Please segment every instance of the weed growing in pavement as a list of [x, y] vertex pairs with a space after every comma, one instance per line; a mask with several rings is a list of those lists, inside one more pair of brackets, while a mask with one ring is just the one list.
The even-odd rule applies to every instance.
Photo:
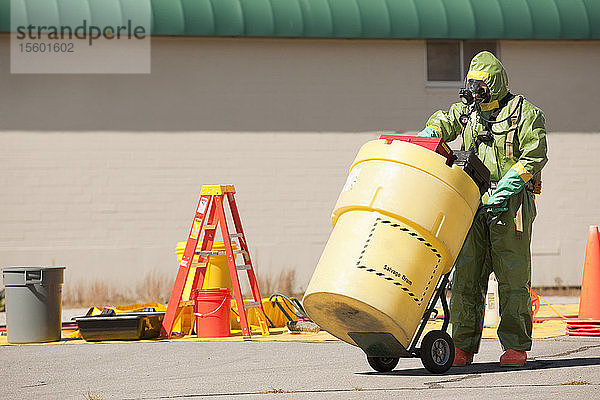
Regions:
[[91, 282], [80, 282], [72, 283], [66, 282], [63, 286], [63, 307], [87, 306], [105, 304], [109, 299], [109, 285], [105, 281], [97, 279]]
[[167, 302], [173, 288], [174, 280], [175, 276], [171, 276], [163, 272], [151, 271], [145, 274], [143, 281], [137, 283], [135, 291], [137, 301], [147, 302], [151, 301], [163, 303]]
[[559, 296], [576, 297], [580, 296], [581, 288], [578, 286], [563, 286], [561, 281], [558, 277], [556, 280], [556, 286], [552, 287], [531, 287], [538, 295], [545, 296]]
[[560, 385], [590, 385], [590, 383], [586, 381], [571, 381], [563, 383]]
[[87, 400], [104, 400], [103, 398], [94, 394], [93, 394], [88, 391], [88, 393], [83, 397]]
[[299, 297], [303, 295], [304, 290], [297, 285], [296, 278], [296, 270], [289, 268], [280, 270], [278, 274], [270, 273], [257, 273], [257, 278], [260, 291], [263, 297], [267, 297], [276, 292], [282, 293], [288, 296]]
[[[153, 270], [146, 273], [143, 278], [128, 287], [119, 282], [102, 279], [97, 279], [90, 281], [65, 282], [63, 289], [63, 307], [67, 308], [112, 305], [120, 305], [144, 302], [152, 302], [167, 303], [174, 284], [175, 274]], [[303, 296], [303, 290], [296, 281], [296, 269], [288, 268], [277, 272], [263, 273], [257, 272], [258, 285], [262, 296], [267, 297], [276, 291], [289, 296], [298, 297]], [[250, 292], [244, 276], [240, 274], [242, 283], [246, 297], [250, 296]]]
[[175, 277], [170, 274], [154, 271], [150, 271], [145, 274], [143, 278], [136, 283], [131, 287], [125, 287], [121, 284], [101, 279], [97, 279], [90, 281], [64, 282], [63, 291], [63, 307], [67, 308], [72, 307], [84, 307], [108, 305], [118, 305], [135, 303], [140, 302], [156, 302], [165, 303], [168, 299], [172, 290]]
[[285, 390], [281, 389], [277, 389], [273, 388], [272, 389], [268, 391], [262, 392], [263, 394], [278, 393], [293, 393], [290, 391]]

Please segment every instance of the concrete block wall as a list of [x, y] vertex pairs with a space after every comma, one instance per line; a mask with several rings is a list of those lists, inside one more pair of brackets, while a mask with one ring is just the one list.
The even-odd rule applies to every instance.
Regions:
[[[0, 194], [0, 265], [67, 265], [67, 282], [104, 280], [116, 287], [134, 287], [148, 272], [155, 271], [176, 276], [175, 244], [186, 239], [202, 184], [235, 183], [240, 211], [258, 273], [277, 275], [282, 269], [291, 268], [297, 270], [298, 286], [306, 286], [331, 230], [330, 214], [347, 174], [348, 168], [361, 144], [376, 137], [378, 133], [225, 133], [221, 132], [151, 133], [104, 132], [64, 133], [2, 132], [0, 136], [0, 145], [3, 155], [0, 159], [2, 190]], [[544, 191], [537, 201], [538, 211], [532, 245], [534, 286], [580, 285], [588, 225], [600, 223], [599, 193], [600, 167], [595, 149], [600, 148], [600, 134], [551, 133], [549, 137], [550, 161], [544, 172]]]
[[542, 195], [537, 197], [536, 203], [538, 215], [534, 223], [532, 242], [532, 256], [533, 284], [537, 286], [581, 286], [588, 230], [590, 225], [600, 225], [600, 159], [597, 152], [600, 147], [600, 133], [572, 133], [552, 133], [548, 134], [549, 160], [543, 172], [543, 184]]
[[72, 281], [102, 279], [114, 285], [134, 285], [150, 270], [176, 274], [175, 244], [186, 239], [202, 184], [233, 183], [238, 191], [237, 200], [258, 273], [277, 273], [284, 268], [297, 269], [298, 285], [306, 285], [329, 233], [331, 210], [343, 185], [348, 168], [361, 144], [375, 137], [375, 133], [351, 134], [321, 133], [238, 133], [206, 132], [138, 134], [122, 132], [58, 133], [0, 132], [0, 147], [5, 155], [0, 160], [4, 190], [0, 194], [2, 229], [0, 235], [0, 265], [68, 265], [67, 278]]

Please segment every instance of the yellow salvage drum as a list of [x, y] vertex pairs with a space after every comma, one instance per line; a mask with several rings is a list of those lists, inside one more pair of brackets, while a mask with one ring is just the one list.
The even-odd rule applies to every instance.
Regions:
[[303, 301], [304, 306], [311, 319], [326, 331], [353, 345], [359, 345], [352, 337], [365, 333], [390, 333], [407, 350], [441, 276], [450, 271], [463, 243], [479, 204], [480, 192], [474, 181], [458, 166], [448, 167], [445, 157], [423, 147], [403, 141], [393, 141], [389, 145], [382, 139], [369, 142], [362, 146], [351, 168], [332, 215], [333, 230], [306, 291]]

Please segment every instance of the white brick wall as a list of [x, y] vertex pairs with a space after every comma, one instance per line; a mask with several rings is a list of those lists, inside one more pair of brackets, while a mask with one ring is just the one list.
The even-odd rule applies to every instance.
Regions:
[[[149, 271], [157, 270], [175, 274], [177, 266], [174, 249], [176, 242], [186, 238], [202, 184], [235, 183], [241, 215], [258, 271], [267, 273], [285, 268], [296, 268], [300, 285], [306, 285], [330, 232], [330, 213], [347, 174], [347, 169], [361, 144], [376, 137], [377, 133], [239, 133], [205, 132], [139, 134], [122, 132], [58, 133], [0, 132], [0, 161], [2, 190], [0, 194], [0, 265], [67, 264], [67, 280], [73, 282], [100, 277], [117, 286], [132, 287]], [[555, 285], [558, 277], [567, 285], [580, 284], [588, 224], [600, 224], [600, 211], [598, 205], [600, 170], [596, 149], [600, 148], [600, 134], [551, 133], [549, 137], [550, 161], [544, 173], [544, 193], [539, 199], [532, 249], [534, 285]]]
[[202, 184], [234, 183], [239, 193], [237, 197], [240, 210], [258, 271], [296, 267], [300, 283], [306, 285], [330, 229], [329, 215], [345, 178], [347, 168], [361, 143], [374, 138], [377, 134], [255, 133], [50, 133], [9, 132], [0, 134], [0, 147], [5, 155], [1, 160], [3, 190], [1, 196], [0, 265], [64, 264], [68, 266], [68, 279], [76, 280], [106, 277], [114, 283], [128, 284], [151, 270], [171, 270], [176, 274], [175, 243], [186, 238]]
[[566, 285], [573, 286], [581, 285], [588, 230], [590, 225], [600, 225], [600, 160], [598, 152], [600, 148], [600, 133], [553, 133], [548, 136], [549, 160], [543, 172], [543, 193], [537, 199], [538, 216], [535, 222], [532, 241], [533, 271], [533, 284], [540, 286]]

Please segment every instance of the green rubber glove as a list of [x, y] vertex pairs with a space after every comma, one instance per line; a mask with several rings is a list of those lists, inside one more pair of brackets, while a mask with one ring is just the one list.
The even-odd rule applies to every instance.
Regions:
[[510, 168], [498, 183], [496, 189], [489, 198], [486, 204], [486, 210], [494, 215], [508, 210], [508, 199], [522, 190], [526, 183], [519, 174], [515, 168]]
[[440, 137], [440, 135], [438, 131], [431, 127], [426, 127], [426, 128], [417, 134], [417, 136], [422, 137]]

